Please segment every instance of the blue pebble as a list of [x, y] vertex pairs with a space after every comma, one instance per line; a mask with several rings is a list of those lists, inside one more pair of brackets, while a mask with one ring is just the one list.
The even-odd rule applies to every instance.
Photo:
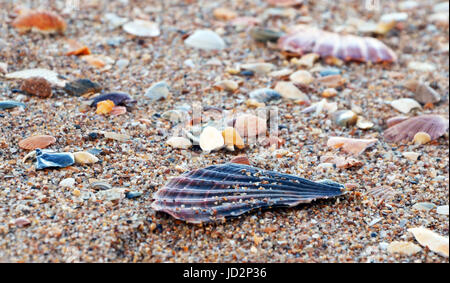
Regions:
[[263, 88], [261, 89], [257, 89], [251, 92], [249, 95], [250, 98], [253, 99], [257, 100], [258, 102], [262, 102], [266, 103], [274, 100], [278, 100], [282, 98], [281, 94], [280, 94], [276, 91], [272, 89], [267, 88]]
[[17, 107], [21, 107], [25, 108], [26, 106], [26, 104], [20, 102], [12, 101], [0, 101], [0, 109], [4, 110], [5, 109], [11, 109]]
[[92, 148], [93, 149], [89, 149], [87, 152], [92, 154], [96, 156], [101, 154], [104, 152], [100, 149]]
[[36, 170], [40, 170], [48, 168], [64, 168], [73, 165], [75, 162], [74, 155], [71, 153], [56, 153], [45, 151], [39, 150], [41, 149], [36, 149]]
[[137, 198], [141, 196], [143, 194], [140, 192], [127, 192], [126, 194], [126, 198], [131, 199]]
[[323, 77], [334, 75], [338, 75], [342, 73], [341, 72], [339, 69], [335, 68], [330, 68], [320, 71], [320, 76]]

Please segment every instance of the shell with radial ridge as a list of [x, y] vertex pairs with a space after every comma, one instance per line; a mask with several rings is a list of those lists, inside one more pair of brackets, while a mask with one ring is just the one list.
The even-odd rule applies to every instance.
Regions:
[[412, 141], [414, 137], [417, 133], [423, 132], [428, 134], [431, 138], [431, 140], [436, 140], [446, 132], [449, 127], [449, 121], [446, 119], [438, 115], [423, 115], [408, 119], [393, 126], [387, 129], [384, 133], [385, 139], [389, 142], [399, 142], [405, 140]]
[[260, 209], [267, 209], [277, 207], [293, 207], [303, 203], [309, 203], [317, 199], [325, 199], [337, 197], [343, 194], [343, 186], [336, 183], [324, 183], [314, 182], [294, 176], [261, 169], [242, 164], [226, 163], [188, 172], [171, 180], [154, 195], [155, 200], [152, 204], [152, 209], [165, 212], [178, 219], [191, 223], [219, 222], [232, 217], [236, 217], [246, 213]]
[[303, 55], [309, 53], [318, 53], [322, 58], [331, 57], [335, 57], [347, 61], [370, 62], [376, 63], [387, 62], [395, 62], [397, 58], [396, 54], [380, 40], [370, 37], [362, 37], [351, 35], [343, 35], [336, 33], [329, 32], [306, 26], [297, 26], [290, 30], [288, 34], [282, 37], [278, 41], [278, 46], [283, 51], [299, 55]]

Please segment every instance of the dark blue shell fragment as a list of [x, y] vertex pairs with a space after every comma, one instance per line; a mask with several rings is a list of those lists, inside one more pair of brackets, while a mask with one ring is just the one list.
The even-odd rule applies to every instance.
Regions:
[[120, 105], [130, 107], [132, 107], [136, 102], [131, 96], [125, 93], [109, 93], [107, 94], [103, 94], [98, 96], [94, 98], [93, 102], [91, 104], [92, 107], [96, 107], [98, 103], [102, 101], [109, 100], [113, 101], [116, 106]]
[[36, 149], [36, 166], [35, 166], [37, 170], [40, 170], [48, 168], [64, 168], [73, 165], [75, 162], [74, 155], [71, 153], [56, 153], [47, 151], [43, 151], [39, 149]]

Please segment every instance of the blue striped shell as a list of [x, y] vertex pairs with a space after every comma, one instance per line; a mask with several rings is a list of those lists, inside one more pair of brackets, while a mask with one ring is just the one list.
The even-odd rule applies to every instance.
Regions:
[[331, 182], [314, 182], [294, 176], [261, 169], [242, 164], [226, 163], [188, 172], [169, 181], [167, 185], [160, 189], [154, 196], [155, 200], [152, 204], [152, 209], [165, 212], [178, 219], [193, 223], [201, 223], [219, 221], [232, 217], [236, 217], [245, 213], [259, 209], [265, 209], [277, 207], [293, 207], [303, 203], [309, 203], [314, 200], [332, 198], [342, 195], [344, 186]]

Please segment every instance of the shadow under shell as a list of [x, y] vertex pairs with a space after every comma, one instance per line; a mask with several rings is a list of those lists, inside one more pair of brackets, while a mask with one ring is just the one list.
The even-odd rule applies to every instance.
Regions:
[[167, 185], [156, 192], [152, 208], [156, 210], [165, 212], [180, 220], [192, 223], [216, 222], [225, 220], [226, 218], [235, 217], [254, 210], [281, 207], [292, 207], [318, 199], [327, 199], [343, 195], [343, 185], [331, 182], [314, 182], [291, 175], [269, 171], [241, 164], [228, 163], [220, 165], [214, 165], [206, 168], [190, 171], [169, 181]]

